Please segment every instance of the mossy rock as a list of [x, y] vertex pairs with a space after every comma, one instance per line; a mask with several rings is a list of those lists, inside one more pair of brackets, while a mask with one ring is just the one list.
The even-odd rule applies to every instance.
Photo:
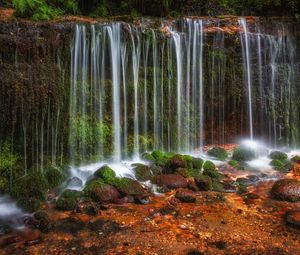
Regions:
[[152, 156], [155, 160], [156, 164], [161, 165], [159, 166], [163, 166], [168, 162], [168, 158], [169, 159], [167, 155], [161, 151], [157, 150], [153, 151], [151, 154]]
[[192, 166], [194, 169], [198, 169], [201, 170], [203, 166], [204, 161], [202, 160], [204, 159], [198, 158], [192, 158]]
[[47, 233], [49, 232], [51, 228], [51, 223], [48, 214], [44, 211], [37, 211], [33, 216], [38, 222], [38, 229], [43, 233]]
[[295, 156], [291, 158], [291, 161], [294, 162], [298, 164], [300, 164], [300, 156], [298, 155]]
[[211, 149], [206, 153], [210, 156], [213, 157], [214, 157], [222, 161], [225, 161], [227, 159], [228, 155], [228, 154], [224, 148], [219, 147], [215, 147]]
[[218, 180], [222, 178], [222, 176], [216, 169], [216, 167], [214, 163], [208, 160], [209, 161], [205, 161], [205, 163], [203, 165], [203, 175], [205, 175], [209, 176], [213, 179], [217, 179]]
[[146, 153], [143, 153], [141, 157], [142, 159], [150, 162], [154, 162], [155, 160], [154, 155], [153, 157], [151, 153], [144, 152]]
[[3, 177], [0, 177], [0, 194], [8, 193], [9, 189], [9, 183], [7, 179]]
[[[85, 188], [84, 189], [84, 195], [87, 197], [92, 199], [96, 201], [105, 202], [110, 202], [119, 197], [119, 193], [115, 187], [110, 184], [105, 183], [104, 180], [100, 179], [96, 179], [87, 184]], [[109, 178], [110, 183], [113, 179], [115, 180], [120, 179], [115, 177], [116, 178], [110, 179]]]
[[191, 177], [191, 171], [190, 173], [189, 169], [185, 168], [177, 168], [175, 172], [185, 178]]
[[83, 192], [82, 191], [67, 189], [66, 190], [65, 189], [61, 195], [61, 197], [66, 198], [71, 198], [78, 199], [78, 200], [83, 196]]
[[192, 169], [193, 167], [193, 157], [189, 155], [183, 155], [182, 157], [186, 162], [187, 167], [188, 169]]
[[100, 178], [104, 180], [105, 182], [110, 180], [116, 177], [116, 174], [109, 166], [105, 165], [103, 166], [94, 173], [94, 175], [96, 178]]
[[235, 160], [230, 160], [228, 163], [228, 164], [238, 170], [245, 170], [244, 166], [239, 162]]
[[40, 207], [41, 203], [39, 199], [32, 197], [30, 198], [21, 198], [17, 200], [17, 205], [22, 209], [27, 212], [31, 213], [37, 211]]
[[56, 167], [49, 167], [45, 172], [45, 177], [48, 183], [49, 187], [49, 188], [53, 188], [58, 186], [63, 183], [66, 179], [67, 175], [61, 171], [61, 170]]
[[251, 148], [246, 148], [248, 147], [240, 146], [242, 147], [237, 147], [234, 149], [232, 158], [233, 160], [241, 162], [246, 161], [250, 161], [256, 158], [255, 153]]
[[22, 198], [35, 198], [39, 200], [45, 200], [46, 196], [46, 193], [48, 189], [48, 183], [44, 176], [43, 176], [41, 172], [37, 171], [38, 172], [32, 172], [29, 174], [15, 181], [15, 182], [12, 189], [12, 196], [17, 199]]
[[152, 168], [148, 166], [143, 164], [133, 164], [133, 170], [135, 174], [136, 179], [142, 182], [144, 182], [150, 180], [152, 180], [151, 179], [153, 175], [151, 169]]
[[293, 164], [290, 161], [284, 160], [273, 159], [270, 163], [271, 166], [275, 168], [273, 169], [283, 172], [288, 172], [293, 168]]
[[188, 167], [187, 162], [184, 157], [183, 155], [177, 154], [175, 155], [169, 159], [167, 164], [168, 168], [175, 170], [178, 168], [186, 168]]
[[269, 154], [269, 158], [271, 158], [273, 160], [277, 160], [284, 161], [288, 159], [288, 155], [286, 153], [278, 151], [274, 151]]
[[66, 211], [73, 211], [76, 207], [78, 203], [78, 200], [73, 198], [69, 198], [61, 197], [56, 201], [56, 209]]
[[219, 181], [215, 179], [212, 179], [212, 190], [218, 192], [225, 192], [224, 185]]
[[271, 196], [276, 199], [281, 200], [283, 200], [291, 202], [295, 202], [300, 201], [300, 181], [295, 179], [282, 179], [277, 181], [276, 181], [272, 187], [271, 192]]
[[246, 184], [242, 183], [238, 183], [238, 189], [237, 193], [240, 194], [244, 194], [248, 192], [248, 186]]
[[212, 180], [210, 176], [205, 175], [201, 175], [195, 178], [195, 180], [196, 184], [200, 191], [209, 191], [213, 189], [212, 182]]

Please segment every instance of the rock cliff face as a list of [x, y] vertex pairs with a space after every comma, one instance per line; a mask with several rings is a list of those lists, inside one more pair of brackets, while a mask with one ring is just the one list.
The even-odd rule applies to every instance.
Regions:
[[[202, 138], [203, 143], [228, 143], [249, 134], [249, 115], [248, 84], [245, 78], [250, 67], [252, 97], [251, 106], [253, 114], [252, 119], [256, 137], [262, 138], [273, 145], [277, 143], [296, 145], [300, 138], [300, 118], [297, 112], [300, 107], [298, 83], [299, 72], [299, 23], [291, 19], [269, 19], [247, 18], [248, 66], [246, 59], [247, 55], [244, 34], [238, 19], [234, 17], [227, 17], [220, 19], [202, 18], [203, 30], [203, 94], [204, 102], [203, 133], [195, 133], [195, 137], [185, 134], [184, 128], [182, 135], [190, 140]], [[0, 112], [1, 116], [0, 129], [0, 145], [10, 143], [12, 152], [22, 156], [23, 165], [27, 168], [34, 166], [45, 166], [50, 162], [58, 164], [68, 161], [70, 122], [71, 55], [75, 53], [73, 40], [75, 24], [85, 24], [86, 30], [85, 40], [88, 46], [92, 45], [92, 21], [78, 18], [53, 22], [34, 22], [15, 20], [0, 21]], [[186, 55], [188, 44], [184, 42], [188, 32], [185, 21], [181, 20], [175, 22], [168, 20], [162, 22], [155, 19], [143, 20], [134, 25], [122, 23], [121, 33], [128, 45], [128, 54], [132, 54], [132, 42], [130, 33], [137, 33], [143, 43], [149, 40], [149, 62], [153, 55], [151, 48], [154, 33], [157, 40], [157, 51], [165, 57], [159, 59], [158, 70], [162, 70], [159, 84], [170, 80], [175, 89], [178, 83], [176, 49], [174, 33], [178, 33], [181, 38], [184, 61], [181, 80], [184, 88], [188, 82]], [[128, 107], [128, 150], [134, 150], [135, 143], [145, 138], [134, 138], [134, 134], [135, 118], [132, 85], [133, 79], [132, 68], [128, 66]], [[104, 146], [112, 146], [113, 127], [112, 118], [112, 102], [106, 101], [107, 112], [103, 112], [103, 120], [107, 120], [107, 139], [103, 141]], [[146, 77], [141, 57], [139, 72], [139, 80], [143, 84], [147, 75], [150, 96], [153, 83], [153, 66], [148, 65]], [[111, 59], [102, 64], [106, 71], [107, 95], [111, 95], [112, 77]], [[168, 132], [165, 123], [158, 124], [158, 140], [163, 139], [162, 145], [166, 148]], [[166, 71], [167, 65], [167, 52], [168, 42], [174, 54], [172, 62], [173, 78], [169, 76], [170, 72]], [[155, 133], [154, 127], [149, 126], [147, 138], [153, 144]], [[162, 118], [167, 119], [171, 113], [165, 106], [161, 110]], [[86, 81], [92, 82], [90, 64], [80, 66], [89, 70]], [[186, 113], [182, 106], [182, 128], [186, 126]], [[167, 83], [162, 86], [162, 94], [167, 95]], [[140, 121], [138, 125], [141, 136], [144, 124]], [[91, 105], [96, 105], [89, 96], [84, 96]], [[92, 51], [86, 51], [87, 59], [91, 60]], [[148, 123], [152, 123], [154, 117], [150, 113]], [[158, 94], [157, 103], [161, 101], [163, 95]], [[153, 103], [148, 99], [150, 112]], [[128, 55], [129, 66], [133, 55]], [[76, 138], [76, 143], [82, 144], [82, 140]], [[96, 26], [103, 27], [99, 20]], [[141, 107], [138, 116], [143, 116]], [[107, 155], [114, 148], [108, 148]], [[94, 140], [89, 138], [85, 141]]]

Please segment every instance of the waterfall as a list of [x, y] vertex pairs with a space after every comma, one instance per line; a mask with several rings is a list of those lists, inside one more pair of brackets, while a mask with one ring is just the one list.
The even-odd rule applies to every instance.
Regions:
[[244, 71], [246, 74], [246, 81], [248, 96], [248, 104], [249, 124], [250, 136], [250, 140], [253, 140], [253, 124], [252, 103], [252, 79], [251, 77], [252, 73], [251, 68], [250, 53], [250, 48], [246, 20], [243, 18], [239, 20], [240, 25], [241, 25], [243, 30], [241, 33], [241, 39], [243, 51], [244, 65]]
[[[157, 28], [145, 28], [124, 23], [96, 24], [79, 24], [75, 26], [71, 55], [70, 118], [69, 147], [71, 164], [77, 165], [107, 159], [117, 162], [129, 158], [138, 160], [141, 153], [147, 150], [157, 149], [185, 153], [202, 150], [207, 143], [225, 143], [234, 142], [239, 138], [245, 137], [246, 131], [250, 133], [250, 138], [259, 137], [273, 144], [282, 143], [283, 139], [292, 145], [299, 136], [296, 127], [300, 123], [297, 113], [290, 108], [297, 87], [296, 82], [300, 70], [295, 61], [296, 49], [295, 40], [287, 34], [289, 29], [279, 26], [275, 32], [264, 32], [265, 28], [258, 23], [251, 27], [244, 19], [239, 19], [236, 36], [242, 41], [239, 46], [232, 43], [233, 35], [228, 35], [221, 22], [215, 23], [211, 32], [210, 24], [198, 19], [182, 19]], [[290, 110], [282, 113], [281, 108]], [[246, 111], [247, 118], [243, 119]]]

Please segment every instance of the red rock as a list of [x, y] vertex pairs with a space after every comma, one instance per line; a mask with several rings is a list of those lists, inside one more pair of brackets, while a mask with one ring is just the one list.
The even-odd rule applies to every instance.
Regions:
[[179, 189], [176, 193], [175, 197], [181, 201], [182, 202], [191, 203], [196, 202], [196, 193], [188, 189]]
[[107, 185], [107, 184], [100, 187], [98, 187], [93, 190], [93, 194], [94, 198], [100, 201], [101, 202], [111, 202], [119, 198], [120, 196], [120, 194], [116, 188], [110, 185]]
[[283, 179], [278, 181], [276, 181], [271, 190], [271, 194], [275, 199], [284, 200], [292, 202], [300, 201], [300, 181], [295, 179]]
[[156, 176], [155, 181], [156, 184], [160, 186], [165, 186], [171, 189], [178, 188], [183, 188], [187, 187], [189, 183], [188, 182], [185, 178], [180, 175], [172, 174], [167, 174], [163, 175], [160, 175]]

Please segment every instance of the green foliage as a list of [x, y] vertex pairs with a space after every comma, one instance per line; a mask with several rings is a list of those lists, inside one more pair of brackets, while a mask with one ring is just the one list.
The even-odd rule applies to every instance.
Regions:
[[252, 149], [242, 146], [240, 147], [236, 147], [234, 150], [232, 158], [233, 160], [238, 161], [240, 162], [253, 160], [255, 157], [255, 153]]
[[65, 173], [61, 172], [63, 171], [54, 166], [51, 167], [49, 167], [45, 172], [45, 177], [48, 183], [49, 187], [49, 188], [53, 188], [58, 186], [64, 182], [66, 178], [67, 177]]
[[57, 17], [63, 13], [59, 10], [54, 8], [47, 4], [45, 0], [13, 0], [13, 6], [15, 7], [16, 11], [16, 15], [19, 17], [27, 18], [31, 18], [35, 20], [49, 20]]
[[79, 12], [78, 1], [76, 0], [51, 0], [51, 5], [55, 8], [57, 8], [66, 13], [75, 14], [79, 14], [80, 10]]
[[41, 172], [37, 171], [32, 171], [31, 173], [15, 181], [11, 192], [13, 197], [18, 199], [21, 198], [35, 198], [39, 200], [45, 200], [47, 189], [48, 191], [48, 185], [47, 181]]
[[8, 180], [11, 174], [11, 173], [15, 176], [19, 170], [18, 163], [17, 165], [18, 161], [22, 158], [19, 155], [15, 154], [13, 154], [11, 148], [11, 144], [7, 142], [3, 144], [1, 149], [0, 152], [0, 176], [6, 178]]
[[66, 190], [65, 189], [61, 195], [61, 197], [65, 198], [69, 198], [78, 199], [78, 200], [83, 196], [83, 192], [82, 191], [67, 189]]
[[228, 157], [228, 154], [224, 148], [219, 147], [215, 147], [211, 149], [207, 152], [208, 155], [216, 158], [223, 161]]
[[274, 151], [270, 153], [269, 158], [270, 158], [274, 160], [278, 160], [283, 161], [288, 159], [288, 155], [285, 153], [278, 151]]

